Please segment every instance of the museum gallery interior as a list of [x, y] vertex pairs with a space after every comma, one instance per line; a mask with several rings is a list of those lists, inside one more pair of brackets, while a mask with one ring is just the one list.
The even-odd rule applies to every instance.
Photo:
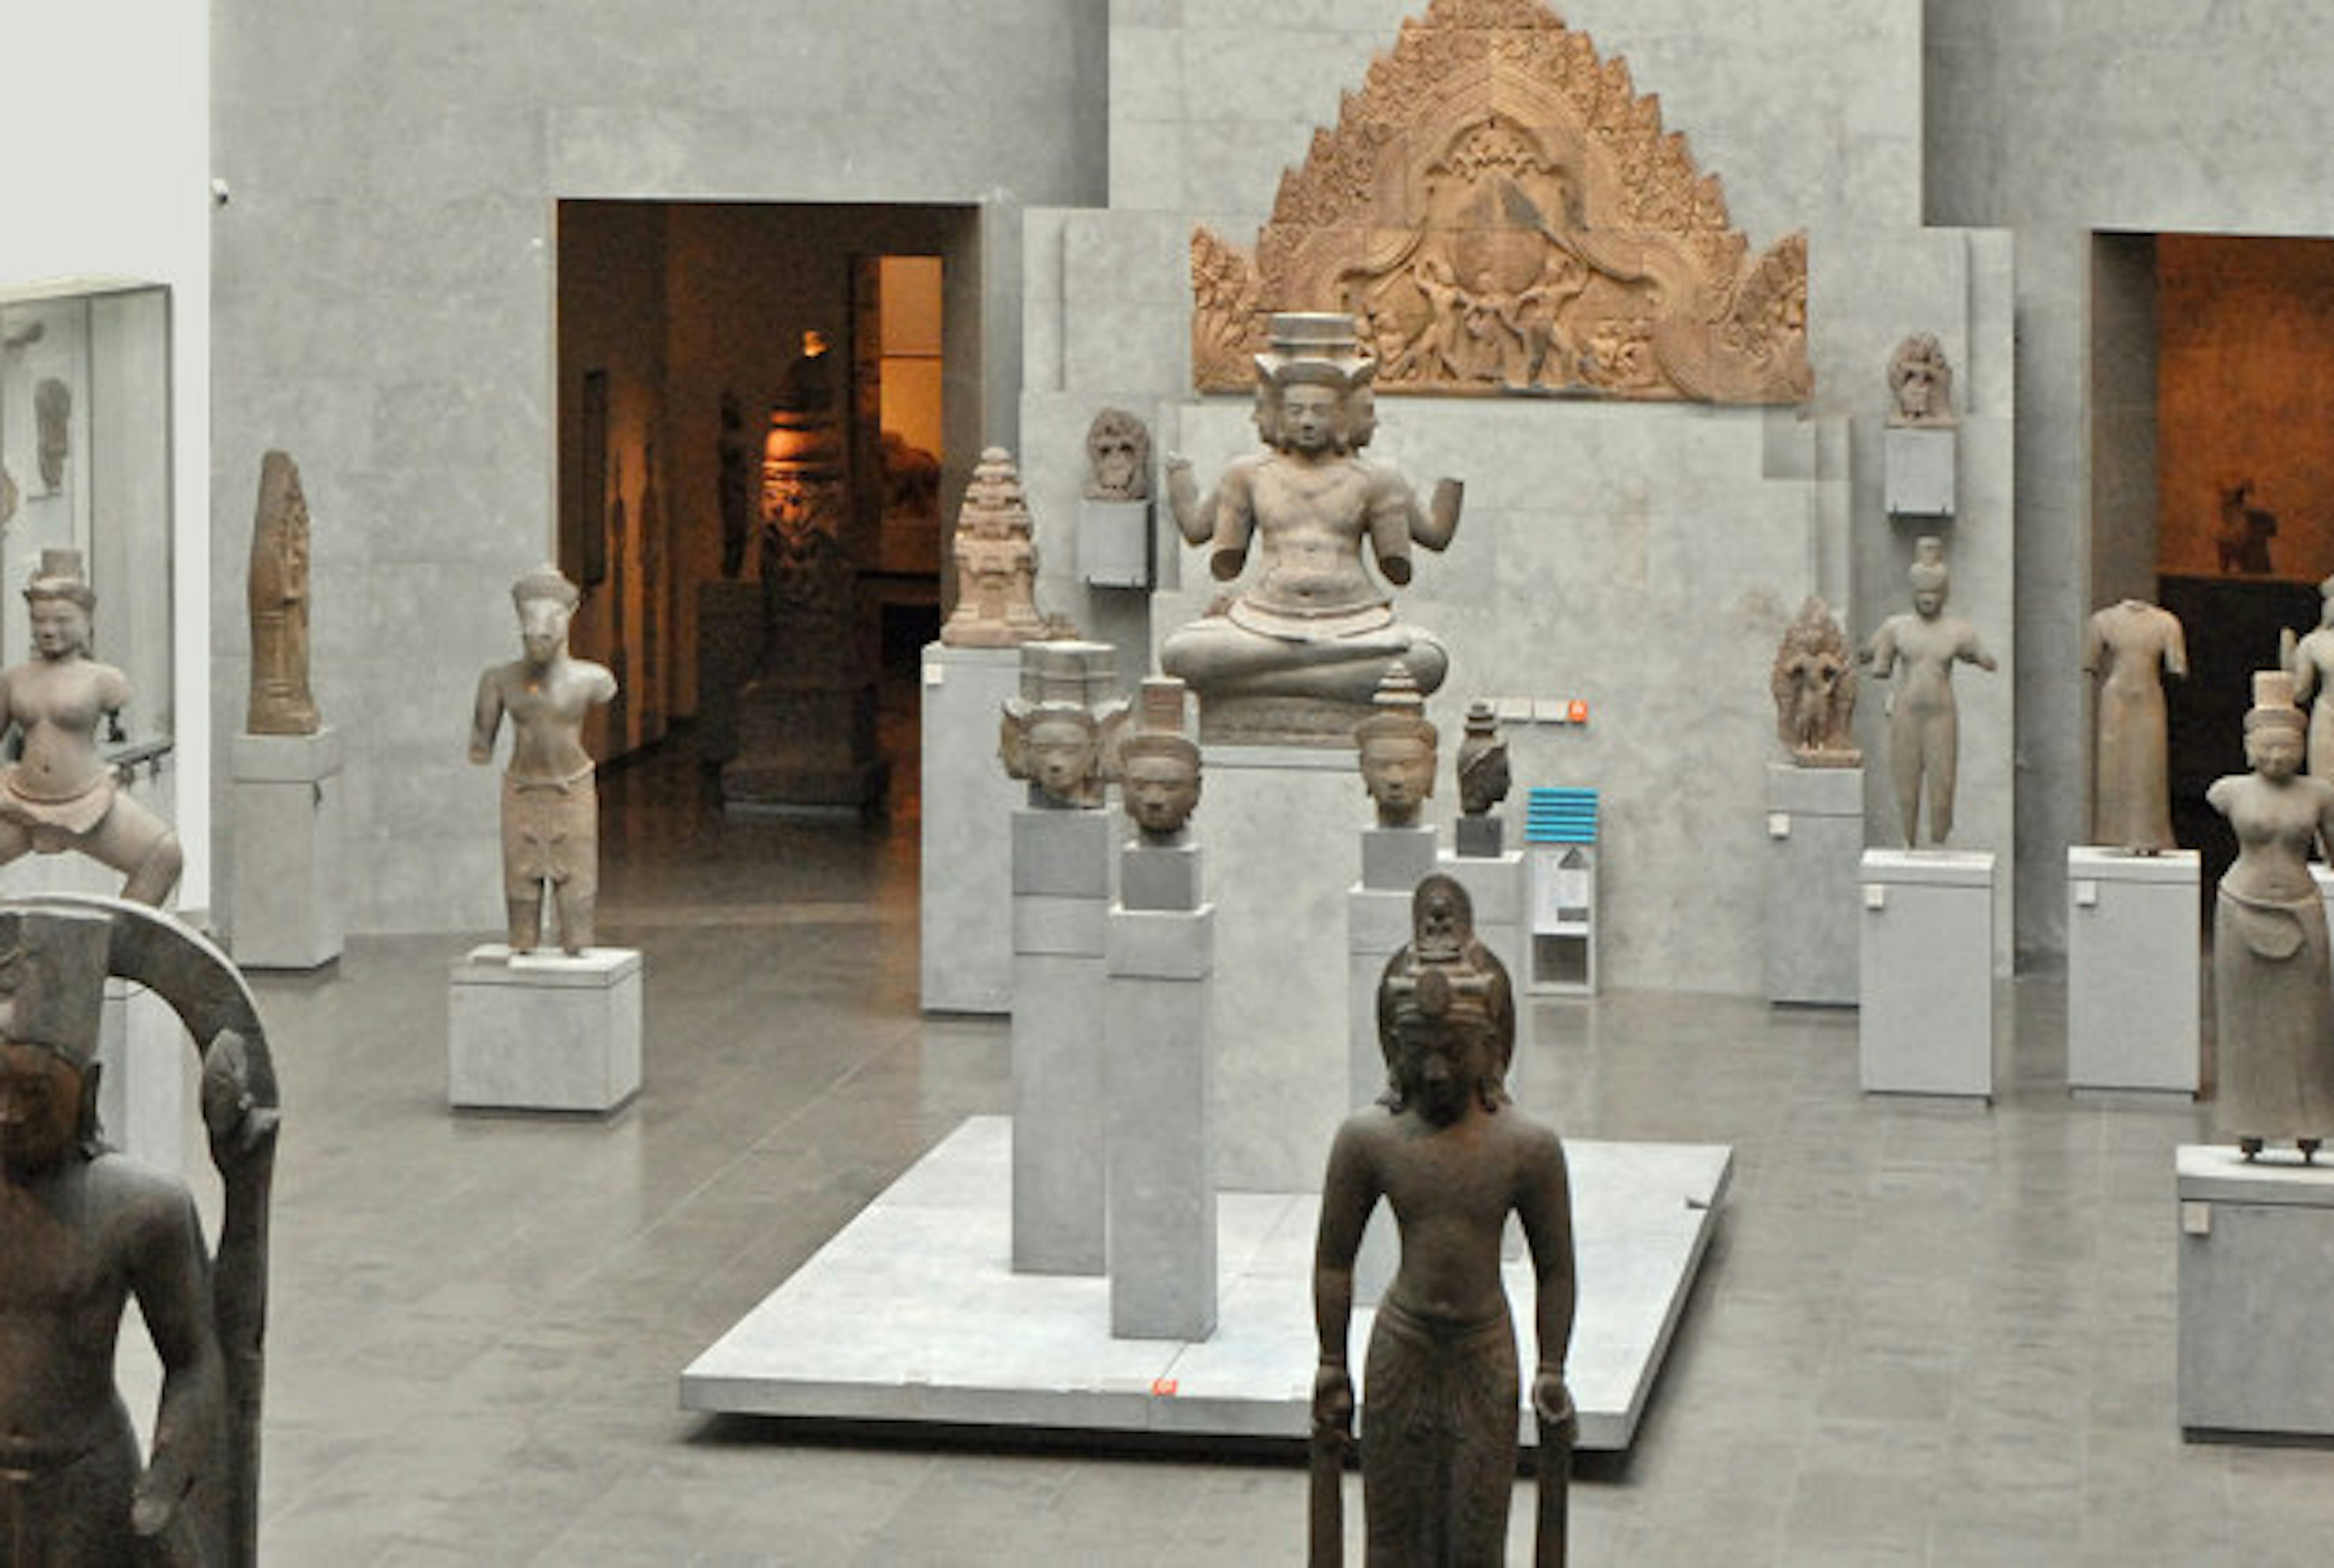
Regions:
[[19, 150], [0, 263], [0, 1563], [2303, 1563], [2334, 1529], [2333, 1163], [2334, 449], [2316, 436], [2334, 343], [2333, 47], [2305, 6], [1991, 0], [1068, 0], [16, 6], [0, 126]]

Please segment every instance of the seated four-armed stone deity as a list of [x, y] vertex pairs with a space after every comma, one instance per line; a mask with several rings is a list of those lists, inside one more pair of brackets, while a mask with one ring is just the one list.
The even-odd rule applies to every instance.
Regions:
[[1161, 647], [1160, 665], [1199, 694], [1203, 740], [1327, 746], [1346, 744], [1387, 669], [1400, 660], [1426, 694], [1439, 688], [1447, 670], [1447, 652], [1432, 635], [1396, 621], [1389, 595], [1367, 570], [1365, 552], [1392, 585], [1411, 580], [1413, 544], [1441, 551], [1459, 523], [1462, 491], [1457, 480], [1441, 480], [1427, 508], [1396, 470], [1359, 456], [1374, 430], [1373, 361], [1358, 356], [1351, 317], [1288, 313], [1273, 317], [1271, 351], [1257, 356], [1256, 421], [1268, 450], [1235, 459], [1206, 498], [1199, 499], [1187, 461], [1171, 457], [1166, 469], [1170, 505], [1186, 540], [1209, 549], [1210, 572], [1220, 582], [1239, 578], [1254, 551], [1259, 570], [1243, 590], [1221, 598], [1206, 616], [1171, 633]]

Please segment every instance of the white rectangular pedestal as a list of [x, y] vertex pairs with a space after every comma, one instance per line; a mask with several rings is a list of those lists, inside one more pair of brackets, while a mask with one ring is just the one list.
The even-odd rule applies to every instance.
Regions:
[[2178, 1418], [2182, 1429], [2334, 1437], [2334, 1356], [2328, 1352], [2327, 1303], [2334, 1298], [2334, 1168], [2303, 1166], [2291, 1150], [2276, 1150], [2248, 1165], [2232, 1145], [2183, 1145], [2175, 1151], [2178, 1210]]
[[1026, 799], [1026, 784], [1007, 776], [996, 755], [1002, 703], [1019, 690], [1019, 649], [952, 648], [935, 642], [923, 649], [921, 686], [921, 1005], [926, 1010], [1004, 1015], [1012, 1004], [1011, 871], [1008, 824], [1011, 812]]
[[2071, 845], [2068, 851], [2068, 1071], [2069, 1088], [2196, 1092], [2201, 1082], [2199, 854], [2190, 850], [2144, 857], [2118, 850]]
[[1862, 903], [1860, 949], [1862, 1011], [1859, 1033], [1860, 1082], [1866, 1092], [1991, 1097], [1992, 1090], [1992, 854], [1983, 851], [1870, 850], [1863, 856], [1860, 871]]
[[1778, 1004], [1852, 1006], [1859, 1002], [1857, 880], [1865, 841], [1862, 768], [1806, 768], [1786, 764], [1770, 764], [1768, 770], [1766, 834], [1770, 846], [1765, 928], [1769, 1001]]
[[1104, 1017], [1109, 986], [1105, 958], [1114, 814], [1099, 810], [1023, 807], [1010, 814], [1013, 973], [1011, 1051], [1015, 1134], [1012, 1169], [1013, 1264], [1018, 1272], [1098, 1275], [1106, 1272], [1107, 1100]]
[[641, 1083], [641, 955], [635, 949], [595, 947], [574, 957], [557, 952], [515, 955], [503, 943], [476, 947], [450, 971], [448, 1099], [454, 1108], [611, 1112], [631, 1100]]
[[239, 966], [246, 968], [309, 970], [338, 958], [344, 944], [344, 896], [342, 845], [343, 750], [338, 730], [328, 726], [311, 736], [240, 736], [233, 741], [229, 895], [226, 923], [228, 949]]
[[1215, 1183], [1213, 1044], [1209, 1019], [1214, 944], [1213, 910], [1131, 910], [1120, 906], [1109, 913], [1106, 1017], [1108, 1116], [1108, 1261], [1111, 1333], [1119, 1337], [1205, 1341], [1215, 1330], [1218, 1307], [1218, 1212]]

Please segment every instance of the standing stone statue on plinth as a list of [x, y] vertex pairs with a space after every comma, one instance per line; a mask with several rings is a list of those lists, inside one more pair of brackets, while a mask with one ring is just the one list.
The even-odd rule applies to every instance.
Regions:
[[2086, 676], [2103, 679], [2098, 694], [2091, 842], [2151, 856], [2176, 847], [2170, 815], [2166, 711], [2163, 678], [2186, 677], [2187, 662], [2183, 628], [2172, 612], [2137, 599], [2125, 599], [2093, 614], [2087, 628], [2083, 665]]
[[1905, 677], [1889, 709], [1890, 768], [1905, 847], [1917, 845], [1921, 802], [1924, 783], [1929, 801], [1931, 841], [1943, 845], [1952, 833], [1958, 758], [1958, 717], [1952, 682], [1953, 664], [1965, 661], [1991, 673], [1999, 667], [1968, 621], [1942, 614], [1950, 583], [1942, 539], [1927, 535], [1915, 542], [1915, 558], [1908, 572], [1914, 611], [1887, 618], [1858, 659], [1872, 665], [1876, 678], [1888, 678], [1902, 662]]
[[1201, 794], [1201, 752], [1187, 732], [1187, 693], [1181, 680], [1162, 677], [1143, 682], [1133, 720], [1117, 748], [1123, 805], [1137, 832], [1119, 848], [1119, 897], [1110, 909], [1107, 942], [1108, 997], [1104, 1026], [1109, 1109], [1107, 1249], [1114, 1336], [1203, 1341], [1216, 1327], [1218, 1268], [1212, 1008], [1213, 909], [1202, 898], [1201, 855], [1186, 825]]
[[2292, 1140], [2308, 1160], [2334, 1130], [2334, 999], [2329, 999], [2329, 928], [2322, 898], [2310, 871], [2309, 856], [2334, 845], [2334, 784], [2304, 772], [2306, 719], [2292, 699], [2293, 678], [2282, 670], [2254, 674], [2254, 702], [2244, 717], [2244, 748], [2251, 773], [2220, 778], [2206, 790], [2206, 803], [2230, 821], [2239, 854], [2217, 888], [2213, 951], [2217, 1020], [2219, 1094], [2216, 1121], [2250, 1161], [2269, 1141]]
[[[207, 1563], [248, 1568], [256, 1562], [268, 1213], [279, 1110], [270, 1053], [249, 993], [227, 957], [171, 917], [124, 900], [50, 894], [0, 906], [0, 1562], [25, 1566]], [[183, 1181], [111, 1150], [98, 1128], [98, 1036], [110, 978], [149, 986], [187, 1024], [201, 1062], [201, 1110], [225, 1201], [217, 1255], [207, 1251], [193, 1195]], [[115, 1381], [115, 1344], [131, 1296], [163, 1372], [145, 1459]]]
[[30, 852], [54, 853], [70, 848], [125, 873], [122, 898], [159, 908], [174, 890], [183, 866], [182, 848], [172, 826], [132, 797], [99, 748], [99, 726], [105, 724], [110, 740], [122, 739], [118, 718], [132, 695], [121, 670], [90, 659], [95, 596], [82, 574], [79, 551], [47, 549], [23, 593], [30, 608], [34, 659], [0, 672], [0, 734], [14, 726], [22, 736], [19, 759], [0, 769], [0, 865]]
[[514, 743], [502, 785], [502, 841], [510, 950], [532, 953], [543, 941], [545, 885], [550, 889], [564, 951], [574, 957], [593, 946], [598, 872], [597, 797], [593, 759], [582, 749], [582, 728], [588, 708], [612, 701], [617, 683], [604, 666], [569, 656], [567, 630], [581, 592], [555, 568], [547, 565], [516, 579], [510, 592], [520, 620], [523, 658], [483, 671], [475, 701], [469, 757], [474, 764], [489, 764], [505, 716], [510, 718]]
[[1345, 745], [1390, 667], [1401, 661], [1423, 692], [1432, 694], [1445, 678], [1448, 654], [1432, 634], [1402, 624], [1364, 562], [1365, 544], [1385, 581], [1399, 587], [1412, 579], [1413, 544], [1440, 552], [1458, 525], [1463, 493], [1457, 480], [1442, 480], [1425, 508], [1399, 472], [1359, 456], [1375, 428], [1372, 387], [1377, 361], [1360, 356], [1351, 316], [1299, 313], [1272, 317], [1270, 351], [1257, 355], [1256, 421], [1268, 450], [1234, 460], [1205, 499], [1198, 497], [1187, 461], [1171, 456], [1166, 466], [1169, 504], [1185, 540], [1209, 549], [1211, 575], [1226, 584], [1239, 577], [1254, 551], [1260, 570], [1244, 589], [1221, 597], [1206, 616], [1169, 634], [1160, 650], [1162, 669], [1188, 681], [1199, 697], [1204, 741], [1321, 746]]
[[1009, 775], [1028, 784], [1028, 801], [1011, 820], [1014, 956], [1012, 994], [1013, 1148], [1013, 1266], [1016, 1272], [1100, 1275], [1106, 1270], [1107, 1103], [1104, 1052], [1095, 1048], [1096, 1024], [1107, 1007], [1106, 921], [1110, 899], [1112, 831], [1103, 810], [1105, 757], [1114, 746], [1126, 706], [1114, 697], [1114, 654], [1110, 646], [1079, 640], [1023, 643], [1020, 693], [1004, 704], [999, 752]]
[[252, 656], [246, 732], [231, 743], [231, 822], [225, 925], [235, 958], [247, 967], [314, 968], [338, 957], [344, 944], [341, 835], [342, 748], [338, 732], [323, 723], [311, 689], [311, 519], [297, 466], [288, 454], [271, 450], [263, 458], [246, 582]]
[[1401, 1232], [1401, 1265], [1377, 1309], [1364, 1379], [1362, 1468], [1369, 1559], [1374, 1563], [1490, 1563], [1503, 1561], [1509, 1499], [1517, 1464], [1519, 1365], [1513, 1320], [1500, 1275], [1502, 1232], [1509, 1212], [1520, 1217], [1537, 1283], [1532, 1408], [1539, 1422], [1539, 1504], [1534, 1562], [1545, 1568], [1563, 1563], [1567, 1471], [1577, 1419], [1564, 1377], [1577, 1295], [1570, 1199], [1564, 1150], [1556, 1134], [1515, 1109], [1502, 1082], [1513, 1044], [1514, 1000], [1505, 967], [1475, 939], [1465, 890], [1438, 874], [1416, 891], [1412, 938], [1386, 965], [1374, 1007], [1388, 1091], [1338, 1130], [1324, 1180], [1313, 1289], [1320, 1352], [1312, 1400], [1311, 1563], [1320, 1568], [1342, 1562], [1342, 1456], [1353, 1430], [1355, 1395], [1347, 1352], [1356, 1255], [1370, 1214], [1384, 1198]]

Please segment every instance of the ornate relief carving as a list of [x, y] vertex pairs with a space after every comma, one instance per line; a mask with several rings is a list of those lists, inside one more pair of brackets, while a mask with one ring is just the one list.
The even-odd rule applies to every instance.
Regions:
[[1307, 162], [1288, 171], [1252, 257], [1204, 226], [1191, 238], [1193, 380], [1201, 391], [1247, 390], [1273, 311], [1348, 311], [1363, 322], [1383, 390], [1443, 393], [1540, 392], [1750, 403], [1801, 401], [1812, 389], [1806, 352], [1807, 241], [1796, 232], [1757, 257], [1730, 221], [1718, 177], [1699, 171], [1682, 135], [1663, 131], [1658, 99], [1635, 93], [1625, 61], [1605, 61], [1539, 0], [1435, 0], [1343, 101], [1336, 130], [1317, 130]]

